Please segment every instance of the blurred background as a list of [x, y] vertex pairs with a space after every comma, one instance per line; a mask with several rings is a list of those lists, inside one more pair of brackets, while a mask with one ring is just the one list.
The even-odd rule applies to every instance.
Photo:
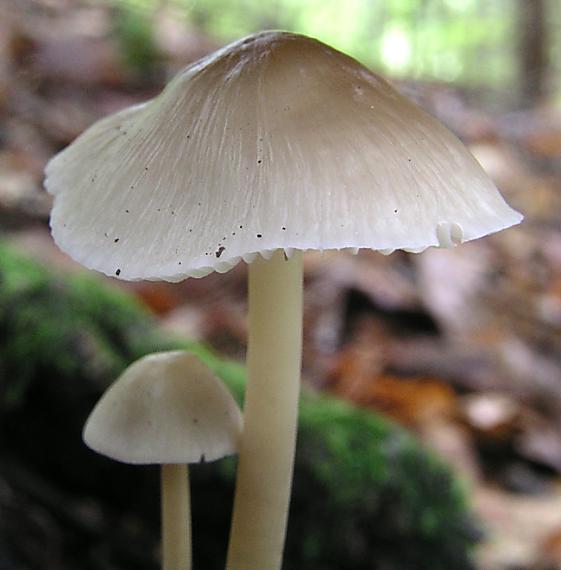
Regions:
[[[416, 569], [544, 570], [561, 568], [561, 59], [561, 7], [558, 0], [236, 0], [0, 0], [0, 569], [75, 568], [157, 568], [157, 496], [153, 471], [140, 483], [132, 471], [96, 462], [79, 444], [80, 425], [103, 388], [126, 363], [150, 349], [186, 343], [212, 352], [217, 360], [243, 361], [246, 338], [246, 267], [179, 284], [125, 283], [84, 272], [53, 245], [47, 226], [51, 200], [42, 188], [43, 169], [48, 159], [98, 118], [156, 95], [177, 70], [226, 43], [261, 29], [283, 29], [309, 34], [345, 52], [389, 78], [398, 89], [445, 123], [466, 143], [512, 206], [526, 215], [522, 225], [451, 250], [429, 250], [419, 255], [397, 252], [386, 258], [376, 253], [309, 255], [306, 259], [304, 381], [311, 392], [333, 395], [413, 433], [418, 447], [450, 468], [463, 496], [461, 509], [471, 519], [461, 535], [468, 557], [433, 563], [400, 559], [401, 517], [392, 536], [373, 539], [380, 553], [393, 536], [397, 541], [382, 558], [367, 553], [350, 568], [401, 570]], [[287, 562], [286, 568], [347, 568], [343, 563]], [[367, 541], [377, 514], [348, 532]], [[411, 531], [412, 551], [423, 553], [419, 537], [431, 524], [425, 516], [421, 534]], [[200, 568], [216, 567], [201, 556]], [[132, 546], [145, 547], [141, 557]], [[217, 533], [225, 536], [226, 522]]]

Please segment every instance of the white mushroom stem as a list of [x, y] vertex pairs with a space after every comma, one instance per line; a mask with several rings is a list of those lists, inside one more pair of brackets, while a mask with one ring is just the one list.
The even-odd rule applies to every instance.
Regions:
[[303, 282], [302, 253], [297, 251], [290, 260], [285, 259], [284, 252], [278, 251], [269, 261], [259, 259], [249, 265], [249, 307], [248, 384], [246, 390], [244, 413], [244, 428], [241, 441], [236, 490], [227, 565], [227, 570], [275, 570], [281, 568], [291, 490], [295, 448], [300, 384], [302, 343], [302, 298]]
[[188, 467], [184, 464], [162, 464], [161, 470], [162, 542], [162, 570], [190, 570], [192, 566], [191, 557], [191, 523]]

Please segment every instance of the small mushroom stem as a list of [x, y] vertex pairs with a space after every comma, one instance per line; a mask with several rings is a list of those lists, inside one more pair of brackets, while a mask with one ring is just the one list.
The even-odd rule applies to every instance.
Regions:
[[291, 490], [296, 438], [302, 350], [302, 307], [303, 273], [301, 252], [297, 252], [288, 261], [280, 250], [268, 261], [259, 259], [249, 265], [249, 301], [248, 384], [246, 390], [244, 413], [244, 429], [242, 434], [231, 532], [227, 563], [227, 570], [276, 570], [281, 567]]
[[191, 558], [191, 522], [188, 471], [187, 465], [181, 464], [162, 464], [161, 469], [162, 543], [162, 570], [191, 570], [192, 565]]

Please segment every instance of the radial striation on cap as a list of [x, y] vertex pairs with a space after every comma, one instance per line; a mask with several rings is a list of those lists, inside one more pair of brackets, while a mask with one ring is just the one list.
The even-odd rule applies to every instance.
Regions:
[[150, 355], [133, 363], [106, 392], [93, 410], [86, 423], [83, 434], [84, 441], [92, 449], [111, 458], [127, 463], [140, 464], [195, 463], [202, 461], [212, 461], [237, 452], [242, 423], [241, 411], [228, 390], [196, 356], [181, 350]]
[[523, 216], [509, 207], [466, 147], [440, 123], [396, 92], [387, 82], [351, 58], [311, 38], [286, 32], [262, 32], [230, 45], [184, 69], [153, 101], [124, 110], [95, 124], [47, 165], [46, 187], [55, 197], [51, 223], [55, 240], [60, 247], [85, 266], [128, 280], [147, 279], [177, 281], [189, 276], [202, 276], [212, 271], [225, 272], [241, 260], [251, 262], [257, 254], [268, 255], [274, 250], [368, 248], [387, 253], [399, 248], [418, 252], [430, 246], [446, 247], [518, 224]]

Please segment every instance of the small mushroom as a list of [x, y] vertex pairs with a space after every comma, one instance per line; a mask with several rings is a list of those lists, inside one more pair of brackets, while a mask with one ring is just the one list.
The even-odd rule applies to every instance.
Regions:
[[94, 451], [121, 462], [136, 464], [161, 464], [162, 519], [162, 569], [167, 570], [187, 570], [191, 568], [191, 545], [190, 502], [187, 464], [214, 460], [236, 453], [242, 424], [241, 413], [229, 391], [196, 356], [180, 350], [149, 355], [133, 363], [104, 394], [88, 418], [83, 431], [84, 442]]
[[229, 569], [275, 570], [281, 566], [292, 475], [300, 381], [302, 311], [302, 251], [372, 248], [387, 255], [398, 248], [417, 253], [431, 246], [450, 247], [520, 223], [522, 216], [508, 206], [484, 171], [455, 135], [425, 112], [396, 92], [386, 81], [351, 58], [314, 39], [293, 33], [270, 31], [252, 35], [199, 60], [178, 74], [158, 97], [97, 122], [47, 165], [45, 186], [55, 196], [51, 222], [54, 239], [63, 250], [88, 267], [129, 280], [145, 279], [174, 281], [227, 271], [243, 259], [249, 263], [249, 308], [248, 380], [228, 565]]

